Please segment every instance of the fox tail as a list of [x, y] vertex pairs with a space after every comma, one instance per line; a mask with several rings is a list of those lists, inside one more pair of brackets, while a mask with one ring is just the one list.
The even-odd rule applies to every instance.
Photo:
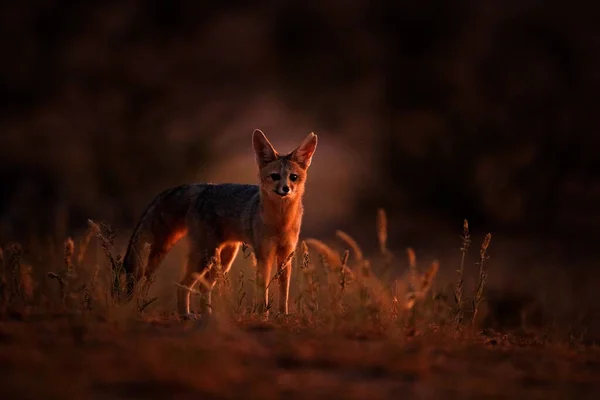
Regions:
[[[124, 300], [128, 302], [132, 298], [136, 284], [145, 276], [150, 277], [158, 267], [167, 254], [179, 240], [187, 234], [186, 216], [197, 194], [192, 185], [182, 185], [162, 192], [147, 207], [132, 234], [122, 264], [122, 269], [126, 276], [126, 287]], [[117, 297], [121, 294], [120, 285], [120, 273], [116, 272], [112, 292], [113, 297]], [[147, 244], [151, 245], [149, 253], [145, 249]]]

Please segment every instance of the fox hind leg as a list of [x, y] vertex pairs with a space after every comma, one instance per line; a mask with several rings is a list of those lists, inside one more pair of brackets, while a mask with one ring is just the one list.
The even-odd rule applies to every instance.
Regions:
[[216, 246], [209, 250], [205, 249], [192, 248], [189, 253], [184, 276], [180, 283], [177, 293], [177, 304], [179, 315], [190, 316], [190, 304], [191, 292], [199, 279], [201, 282], [200, 289], [201, 293], [205, 294], [210, 293], [214, 284], [214, 264], [220, 262], [219, 257], [219, 253]]
[[187, 229], [183, 228], [180, 228], [163, 237], [156, 241], [155, 245], [151, 247], [151, 248], [144, 274], [148, 280], [156, 271], [166, 256], [180, 239], [187, 235]]
[[191, 291], [197, 282], [197, 278], [193, 270], [200, 261], [200, 259], [193, 253], [191, 251], [186, 262], [184, 277], [180, 282], [180, 287], [177, 288], [177, 303], [178, 313], [183, 316], [190, 314], [190, 303]]
[[[212, 293], [218, 277], [219, 273], [217, 269], [217, 265], [214, 264], [209, 266], [200, 282], [199, 290], [202, 294], [203, 300], [203, 306], [202, 314], [212, 314]], [[228, 273], [239, 250], [239, 244], [226, 244], [218, 251], [219, 257], [215, 262], [220, 263], [221, 273], [224, 274]], [[216, 260], [212, 260], [213, 264]]]
[[[148, 280], [152, 277], [166, 256], [172, 249], [179, 240], [187, 234], [185, 227], [181, 226], [176, 229], [165, 234], [153, 233], [154, 239], [146, 242], [151, 244], [149, 253], [147, 260], [143, 260], [134, 258], [136, 264], [133, 266], [132, 270], [127, 277], [127, 296], [130, 297], [134, 294], [136, 284], [144, 277]], [[129, 251], [140, 251], [142, 250], [133, 248]]]
[[178, 311], [180, 315], [191, 316], [190, 309], [190, 305], [191, 291], [199, 281], [198, 289], [203, 298], [203, 303], [202, 314], [211, 314], [212, 310], [212, 291], [215, 285], [218, 274], [217, 266], [220, 265], [223, 273], [227, 273], [231, 267], [239, 250], [239, 244], [228, 244], [219, 249], [217, 246], [212, 246], [209, 251], [207, 248], [200, 249], [196, 248], [191, 250], [188, 258], [184, 277], [180, 283], [181, 287], [178, 288]]
[[239, 242], [234, 244], [228, 244], [222, 247], [220, 251], [220, 255], [222, 268], [224, 273], [227, 273], [230, 269], [236, 257], [240, 247]]

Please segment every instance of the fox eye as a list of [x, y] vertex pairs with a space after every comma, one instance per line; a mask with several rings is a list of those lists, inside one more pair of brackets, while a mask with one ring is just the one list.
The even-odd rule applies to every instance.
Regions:
[[294, 182], [298, 179], [298, 175], [294, 174], [292, 174], [290, 175], [290, 179], [293, 183]]
[[270, 176], [272, 180], [277, 181], [281, 179], [281, 178], [280, 174], [276, 173], [272, 173]]

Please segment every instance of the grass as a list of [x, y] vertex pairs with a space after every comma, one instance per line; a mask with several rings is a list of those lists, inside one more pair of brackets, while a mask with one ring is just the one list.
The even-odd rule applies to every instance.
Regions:
[[[406, 258], [395, 256], [388, 246], [388, 222], [384, 210], [378, 210], [376, 220], [378, 251], [369, 256], [349, 233], [337, 230], [329, 241], [305, 237], [291, 256], [292, 274], [290, 316], [274, 313], [280, 267], [270, 281], [269, 319], [257, 315], [258, 299], [265, 297], [256, 288], [256, 260], [249, 247], [245, 245], [230, 274], [220, 274], [213, 293], [212, 318], [199, 321], [181, 321], [165, 297], [175, 298], [176, 280], [145, 279], [136, 286], [134, 300], [124, 306], [112, 299], [123, 289], [122, 258], [116, 244], [119, 234], [106, 225], [89, 221], [88, 229], [79, 239], [65, 238], [62, 245], [39, 242], [28, 249], [16, 242], [0, 248], [0, 367], [4, 383], [0, 385], [1, 398], [162, 398], [166, 396], [224, 398], [248, 397], [253, 398], [305, 398], [331, 396], [346, 398], [388, 398], [400, 395], [417, 398], [457, 397], [534, 398], [580, 398], [600, 388], [595, 378], [600, 371], [600, 354], [596, 345], [584, 345], [584, 338], [569, 332], [565, 335], [549, 323], [536, 329], [526, 326], [527, 307], [515, 307], [522, 324], [514, 330], [504, 330], [501, 324], [491, 330], [489, 322], [499, 318], [497, 299], [486, 299], [487, 273], [493, 273], [491, 234], [484, 235], [476, 264], [479, 270], [474, 287], [469, 289], [465, 274], [471, 240], [468, 222], [464, 220], [456, 282], [445, 289], [435, 283], [440, 269], [454, 267], [432, 259], [422, 267], [413, 248], [406, 249]], [[194, 307], [200, 307], [203, 300], [198, 291], [193, 291]], [[90, 249], [101, 255], [95, 258]]]

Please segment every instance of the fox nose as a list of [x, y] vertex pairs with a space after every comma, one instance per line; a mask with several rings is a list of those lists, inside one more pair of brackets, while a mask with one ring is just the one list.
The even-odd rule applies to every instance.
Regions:
[[286, 194], [289, 193], [290, 189], [289, 186], [285, 185], [282, 188], [282, 192]]

